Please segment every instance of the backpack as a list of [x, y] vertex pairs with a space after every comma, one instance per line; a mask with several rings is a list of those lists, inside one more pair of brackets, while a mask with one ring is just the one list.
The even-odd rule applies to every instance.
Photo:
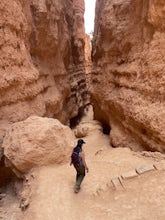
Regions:
[[80, 157], [78, 152], [73, 152], [71, 156], [71, 160], [74, 166], [77, 165], [79, 166], [80, 164]]

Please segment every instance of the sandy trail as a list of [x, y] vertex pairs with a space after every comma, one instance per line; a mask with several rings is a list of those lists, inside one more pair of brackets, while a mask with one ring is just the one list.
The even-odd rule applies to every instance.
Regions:
[[[124, 182], [125, 189], [121, 188], [115, 190], [111, 188], [111, 179], [123, 173], [136, 168], [140, 165], [148, 163], [155, 163], [154, 159], [150, 157], [145, 157], [138, 153], [133, 152], [127, 148], [120, 148], [116, 149], [111, 147], [109, 141], [109, 137], [101, 132], [99, 127], [96, 122], [92, 120], [92, 116], [88, 114], [88, 117], [84, 117], [81, 123], [91, 129], [90, 130], [89, 135], [83, 139], [87, 142], [84, 146], [84, 150], [86, 154], [86, 160], [89, 168], [89, 172], [83, 181], [81, 191], [77, 194], [74, 193], [73, 189], [75, 182], [75, 169], [68, 163], [60, 166], [55, 165], [38, 168], [33, 171], [34, 178], [31, 184], [32, 195], [29, 208], [25, 211], [21, 220], [104, 220], [165, 220], [165, 208], [164, 204], [165, 200], [165, 175], [164, 171], [152, 171]], [[20, 220], [20, 218], [14, 217], [12, 218], [8, 218], [8, 220]]]
[[[77, 195], [73, 191], [75, 180], [75, 172], [74, 168], [69, 166], [69, 163], [61, 166], [52, 166], [40, 168], [35, 178], [35, 186], [33, 190], [33, 195], [29, 209], [25, 213], [25, 220], [33, 219], [38, 220], [107, 220], [111, 219], [116, 220], [140, 220], [165, 220], [165, 209], [164, 205], [165, 197], [165, 176], [163, 171], [152, 171], [130, 180], [125, 181], [125, 189], [112, 190], [109, 186], [111, 178], [115, 177], [126, 171], [134, 169], [138, 166], [147, 163], [152, 163], [154, 162], [152, 158], [147, 158], [126, 148], [124, 149], [115, 149], [110, 146], [109, 141], [109, 137], [101, 133], [98, 128], [92, 130], [90, 134], [85, 138], [86, 144], [84, 148], [86, 155], [86, 160], [89, 167], [89, 172], [86, 176], [82, 184], [82, 189]], [[81, 123], [86, 124], [86, 126], [93, 126], [93, 121], [88, 115]]]

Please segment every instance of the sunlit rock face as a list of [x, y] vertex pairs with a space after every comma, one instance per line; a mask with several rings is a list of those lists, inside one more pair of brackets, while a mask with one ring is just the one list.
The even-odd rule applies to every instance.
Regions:
[[145, 149], [153, 151], [157, 151], [165, 152], [165, 0], [118, 0], [97, 0], [95, 26], [92, 57], [93, 59], [93, 66], [91, 87], [92, 100], [94, 107], [95, 118], [100, 120], [105, 124], [109, 125], [111, 129], [110, 136], [112, 145], [116, 147], [129, 147], [136, 150]]
[[84, 12], [84, 0], [33, 0], [29, 1], [23, 0], [1, 0], [0, 5], [0, 51], [1, 55], [0, 64], [0, 142], [1, 145], [5, 131], [9, 124], [23, 120], [32, 115], [51, 117], [59, 119], [63, 123], [67, 123], [69, 119], [76, 116], [86, 103], [85, 63], [84, 50], [85, 41], [84, 22], [83, 18]]

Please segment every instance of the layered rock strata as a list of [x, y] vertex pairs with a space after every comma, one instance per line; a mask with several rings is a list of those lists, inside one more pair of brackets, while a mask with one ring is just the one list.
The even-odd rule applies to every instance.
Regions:
[[86, 81], [88, 90], [89, 90], [90, 84], [91, 66], [92, 68], [91, 53], [91, 40], [90, 35], [86, 34], [85, 37], [85, 59], [86, 75]]
[[165, 0], [114, 0], [110, 1], [106, 0], [97, 0], [96, 9], [95, 29], [94, 33], [92, 59], [93, 57], [92, 86], [91, 91], [94, 108], [95, 118], [110, 126], [111, 130], [110, 137], [112, 145], [116, 147], [129, 147], [136, 150], [145, 149], [153, 151], [158, 151], [165, 152], [165, 61]]
[[33, 0], [29, 1], [23, 0], [15, 0], [11, 1], [2, 0], [0, 3], [0, 51], [1, 55], [0, 62], [0, 142], [1, 145], [5, 131], [9, 124], [23, 120], [32, 115], [45, 116], [59, 119], [63, 123], [68, 123], [69, 119], [77, 115], [80, 109], [82, 109], [86, 103], [85, 61], [84, 50], [85, 41], [84, 22], [83, 18], [84, 12], [84, 0], [66, 0], [62, 1], [58, 0]]

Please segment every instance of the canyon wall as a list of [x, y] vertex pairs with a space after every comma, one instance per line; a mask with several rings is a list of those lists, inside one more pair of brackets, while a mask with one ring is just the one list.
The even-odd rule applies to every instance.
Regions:
[[23, 120], [32, 115], [51, 117], [59, 119], [63, 123], [68, 123], [69, 119], [76, 116], [86, 103], [86, 99], [85, 64], [84, 48], [85, 44], [84, 17], [84, 0], [33, 0], [29, 1], [23, 0], [15, 0], [11, 1], [2, 0], [0, 3], [0, 52], [1, 54], [0, 63], [0, 145], [1, 143], [7, 126], [12, 123]]
[[110, 126], [110, 138], [111, 142], [114, 147], [129, 147], [135, 150], [148, 150], [165, 152], [165, 0], [97, 0], [96, 7], [96, 15], [92, 54], [93, 64], [91, 88], [92, 101], [94, 106], [94, 110], [95, 118], [99, 120], [104, 124]]
[[91, 39], [90, 35], [86, 34], [85, 35], [85, 58], [86, 74], [86, 81], [88, 90], [89, 90], [90, 82], [91, 69], [92, 65], [91, 56]]

